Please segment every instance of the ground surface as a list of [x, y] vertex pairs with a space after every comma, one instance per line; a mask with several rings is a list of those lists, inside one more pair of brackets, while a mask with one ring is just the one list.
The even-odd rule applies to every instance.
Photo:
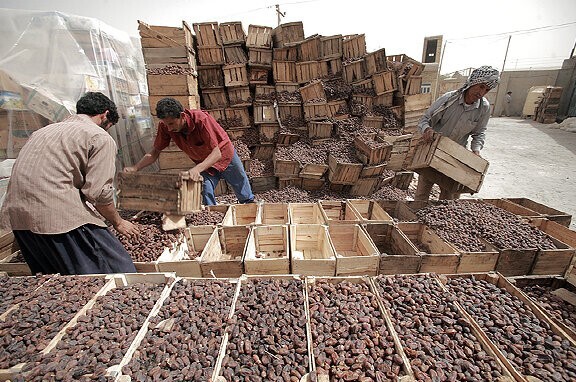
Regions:
[[556, 124], [547, 125], [520, 118], [491, 118], [489, 122], [485, 146], [480, 155], [489, 161], [490, 165], [481, 190], [472, 197], [488, 198], [525, 197], [567, 213], [573, 216], [571, 228], [576, 230], [576, 134], [552, 127]]

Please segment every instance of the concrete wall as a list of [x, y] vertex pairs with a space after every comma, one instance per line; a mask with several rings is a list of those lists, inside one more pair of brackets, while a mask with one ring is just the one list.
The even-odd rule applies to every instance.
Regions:
[[564, 60], [563, 66], [559, 71], [555, 87], [559, 86], [563, 87], [563, 91], [559, 107], [558, 115], [561, 117], [576, 117], [576, 56], [570, 59]]
[[506, 71], [501, 74], [501, 79], [497, 88], [488, 93], [488, 98], [493, 106], [493, 116], [499, 116], [503, 113], [505, 96], [508, 91], [512, 91], [511, 116], [521, 116], [524, 105], [529, 89], [533, 86], [555, 86], [559, 71], [557, 70], [533, 70], [529, 71]]

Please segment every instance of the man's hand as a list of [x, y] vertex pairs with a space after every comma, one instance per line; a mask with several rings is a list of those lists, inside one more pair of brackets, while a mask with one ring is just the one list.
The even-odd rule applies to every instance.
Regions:
[[140, 232], [137, 226], [127, 220], [121, 219], [121, 221], [116, 225], [114, 225], [114, 228], [121, 234], [126, 236], [130, 238], [136, 237], [139, 233]]
[[125, 167], [123, 171], [129, 173], [133, 172], [137, 172], [139, 170], [134, 166], [127, 166], [129, 167]]
[[434, 130], [428, 126], [422, 135], [422, 140], [423, 138], [424, 142], [431, 142], [433, 139]]
[[196, 167], [195, 167], [187, 171], [188, 177], [190, 179], [194, 181], [202, 181], [203, 179], [202, 175], [200, 173]]

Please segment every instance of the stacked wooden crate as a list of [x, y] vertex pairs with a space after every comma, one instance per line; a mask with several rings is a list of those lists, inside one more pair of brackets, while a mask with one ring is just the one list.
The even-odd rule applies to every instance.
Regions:
[[156, 114], [155, 110], [157, 102], [164, 97], [172, 97], [180, 101], [185, 108], [198, 108], [200, 104], [199, 100], [195, 52], [193, 48], [193, 36], [190, 28], [184, 21], [181, 28], [176, 27], [152, 26], [139, 21], [139, 30], [144, 60], [146, 64], [150, 107], [152, 116]]
[[548, 124], [556, 122], [557, 114], [562, 93], [562, 87], [556, 87], [548, 86], [544, 91], [542, 97], [539, 102], [534, 116], [534, 120], [541, 123]]

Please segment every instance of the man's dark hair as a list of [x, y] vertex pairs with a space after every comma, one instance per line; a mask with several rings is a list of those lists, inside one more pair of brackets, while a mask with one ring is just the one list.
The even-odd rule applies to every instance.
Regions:
[[77, 114], [85, 114], [89, 116], [94, 116], [108, 111], [107, 119], [110, 123], [115, 124], [119, 121], [119, 115], [115, 103], [102, 93], [98, 92], [87, 92], [77, 101], [76, 108]]
[[180, 102], [173, 98], [167, 97], [159, 100], [156, 106], [156, 112], [157, 118], [162, 119], [169, 117], [175, 118], [179, 118], [184, 109]]

